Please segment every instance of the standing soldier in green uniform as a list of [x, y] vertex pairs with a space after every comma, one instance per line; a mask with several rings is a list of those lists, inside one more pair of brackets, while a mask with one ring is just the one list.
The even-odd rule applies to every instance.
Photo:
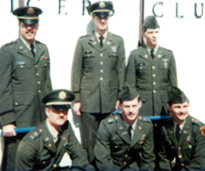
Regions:
[[189, 101], [185, 94], [179, 89], [175, 87], [173, 87], [170, 92], [169, 102], [167, 106], [170, 112], [171, 118], [164, 123], [162, 127], [161, 149], [159, 154], [160, 158], [159, 165], [160, 170], [167, 171], [175, 170], [178, 171], [205, 171], [205, 124], [201, 122], [189, 115]]
[[154, 143], [153, 142], [153, 128], [152, 123], [150, 120], [138, 115], [139, 111], [141, 107], [141, 100], [139, 95], [135, 88], [130, 88], [129, 85], [125, 85], [122, 90], [120, 95], [119, 102], [119, 106], [121, 110], [121, 115], [111, 115], [103, 120], [100, 124], [99, 131], [98, 129], [97, 139], [95, 147], [96, 165], [100, 171], [125, 171], [144, 170], [148, 170], [153, 171], [155, 166], [154, 159], [155, 161], [155, 156], [153, 152]]
[[0, 121], [3, 128], [5, 139], [5, 145], [2, 168], [4, 170], [14, 170], [14, 165], [16, 150], [18, 144], [23, 135], [17, 135], [14, 128], [19, 127], [27, 127], [36, 125], [45, 119], [44, 111], [44, 107], [41, 102], [42, 98], [47, 92], [51, 90], [50, 70], [49, 53], [46, 45], [40, 42], [35, 40], [35, 38], [38, 28], [38, 16], [42, 13], [41, 9], [34, 7], [21, 7], [13, 11], [13, 13], [19, 20], [19, 37], [17, 40], [3, 46], [0, 51], [0, 80], [1, 84], [0, 89]]
[[153, 16], [148, 16], [145, 20], [142, 27], [142, 35], [145, 41], [145, 45], [140, 47], [137, 49], [131, 52], [128, 63], [126, 74], [126, 80], [131, 86], [136, 88], [139, 92], [142, 98], [142, 107], [140, 111], [140, 115], [144, 116], [151, 115], [163, 115], [167, 114], [167, 110], [166, 106], [168, 101], [168, 91], [171, 86], [177, 86], [177, 81], [175, 60], [172, 51], [166, 49], [158, 45], [158, 38], [160, 27], [155, 17]]
[[83, 145], [88, 153], [88, 157], [91, 164], [94, 159], [94, 148], [96, 137], [97, 131], [100, 121], [113, 111], [115, 108], [118, 97], [118, 94], [121, 88], [123, 81], [125, 65], [125, 59], [124, 42], [121, 37], [111, 33], [108, 30], [108, 22], [111, 15], [113, 15], [114, 11], [112, 2], [105, 1], [101, 1], [95, 3], [90, 6], [89, 11], [92, 15], [92, 19], [94, 23], [95, 27], [95, 31], [85, 36], [80, 37], [77, 43], [73, 60], [72, 73], [72, 89], [76, 97], [74, 107], [74, 111], [76, 115], [81, 115], [82, 123], [82, 139]]
[[[74, 94], [68, 90], [60, 89], [49, 92], [42, 100], [46, 107], [45, 112], [47, 116], [47, 119], [26, 135], [21, 141], [18, 147], [16, 161], [16, 171], [31, 170], [60, 170], [62, 169], [80, 171], [85, 170], [89, 171], [93, 171], [95, 169], [89, 165], [86, 152], [83, 148], [79, 143], [72, 129], [71, 125], [67, 119], [68, 111], [71, 107], [71, 104], [74, 99]], [[66, 156], [67, 154], [67, 159], [71, 159], [69, 164], [69, 160], [66, 160]]]

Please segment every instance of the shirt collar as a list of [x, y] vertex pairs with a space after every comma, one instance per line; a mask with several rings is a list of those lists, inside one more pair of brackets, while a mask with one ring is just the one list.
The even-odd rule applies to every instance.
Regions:
[[[104, 37], [103, 41], [104, 43], [107, 37], [108, 31], [106, 31], [102, 36]], [[101, 35], [99, 33], [95, 32], [95, 34], [99, 43], [99, 40], [100, 42], [99, 38]]]
[[[185, 124], [186, 120], [182, 123], [180, 125], [179, 123], [180, 130], [183, 130], [183, 128]], [[177, 124], [174, 120], [174, 125], [176, 129]]]
[[147, 46], [147, 48], [150, 54], [151, 49], [154, 49], [154, 55], [155, 53], [155, 56], [157, 51], [159, 47], [158, 44], [155, 48], [151, 48]]
[[47, 118], [46, 120], [46, 124], [48, 129], [54, 140], [54, 142], [57, 138], [58, 134], [58, 130], [57, 130], [53, 127], [52, 126], [48, 120]]
[[[31, 50], [30, 45], [32, 44], [27, 41], [21, 36], [20, 37], [20, 38], [22, 41], [26, 46], [29, 50]], [[35, 42], [33, 44], [34, 46], [34, 50], [35, 48]]]

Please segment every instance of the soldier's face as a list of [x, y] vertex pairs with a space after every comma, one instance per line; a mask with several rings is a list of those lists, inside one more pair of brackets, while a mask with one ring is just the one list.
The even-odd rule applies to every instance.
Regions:
[[22, 22], [19, 22], [19, 32], [20, 36], [24, 38], [24, 39], [30, 43], [33, 43], [35, 39], [36, 34], [39, 26], [38, 24], [26, 24]]
[[107, 30], [108, 26], [109, 17], [102, 17], [92, 16], [92, 19], [94, 23], [95, 27], [95, 31], [99, 33], [99, 34], [103, 33]]
[[160, 29], [158, 28], [154, 29], [148, 29], [144, 32], [142, 32], [142, 35], [144, 38], [146, 45], [150, 47], [151, 48], [153, 48], [157, 46], [158, 42], [158, 38]]
[[138, 97], [135, 98], [135, 99], [128, 101], [123, 101], [123, 102], [119, 104], [119, 106], [121, 110], [122, 116], [125, 122], [129, 124], [135, 123], [133, 122], [137, 119], [140, 107], [141, 107], [141, 101], [138, 101]]
[[186, 119], [189, 114], [189, 102], [187, 101], [183, 103], [179, 103], [173, 104], [170, 106], [169, 105], [167, 106], [170, 112], [171, 117], [173, 117], [173, 118], [177, 123], [181, 123], [182, 122]]
[[46, 112], [48, 120], [53, 127], [58, 130], [60, 129], [62, 125], [64, 125], [67, 120], [67, 118], [68, 110], [57, 110], [50, 107], [47, 107], [46, 110]]

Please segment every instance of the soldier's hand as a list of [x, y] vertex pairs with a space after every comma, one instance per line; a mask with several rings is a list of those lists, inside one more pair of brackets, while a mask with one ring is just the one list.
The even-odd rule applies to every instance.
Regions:
[[3, 127], [3, 132], [4, 136], [9, 137], [16, 136], [17, 134], [15, 130], [16, 126], [13, 124], [8, 124], [4, 126]]
[[81, 114], [81, 102], [75, 102], [73, 106], [74, 113], [78, 116], [82, 115]]

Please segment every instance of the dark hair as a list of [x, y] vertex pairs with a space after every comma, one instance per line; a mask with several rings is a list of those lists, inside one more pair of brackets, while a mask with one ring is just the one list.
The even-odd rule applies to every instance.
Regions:
[[[142, 101], [141, 100], [141, 96], [139, 95], [134, 98], [137, 98], [138, 102]], [[119, 100], [119, 101], [121, 105], [124, 101], [128, 101], [126, 100]], [[133, 100], [133, 99], [132, 98], [132, 100]], [[131, 100], [130, 99], [130, 101], [131, 101]]]

